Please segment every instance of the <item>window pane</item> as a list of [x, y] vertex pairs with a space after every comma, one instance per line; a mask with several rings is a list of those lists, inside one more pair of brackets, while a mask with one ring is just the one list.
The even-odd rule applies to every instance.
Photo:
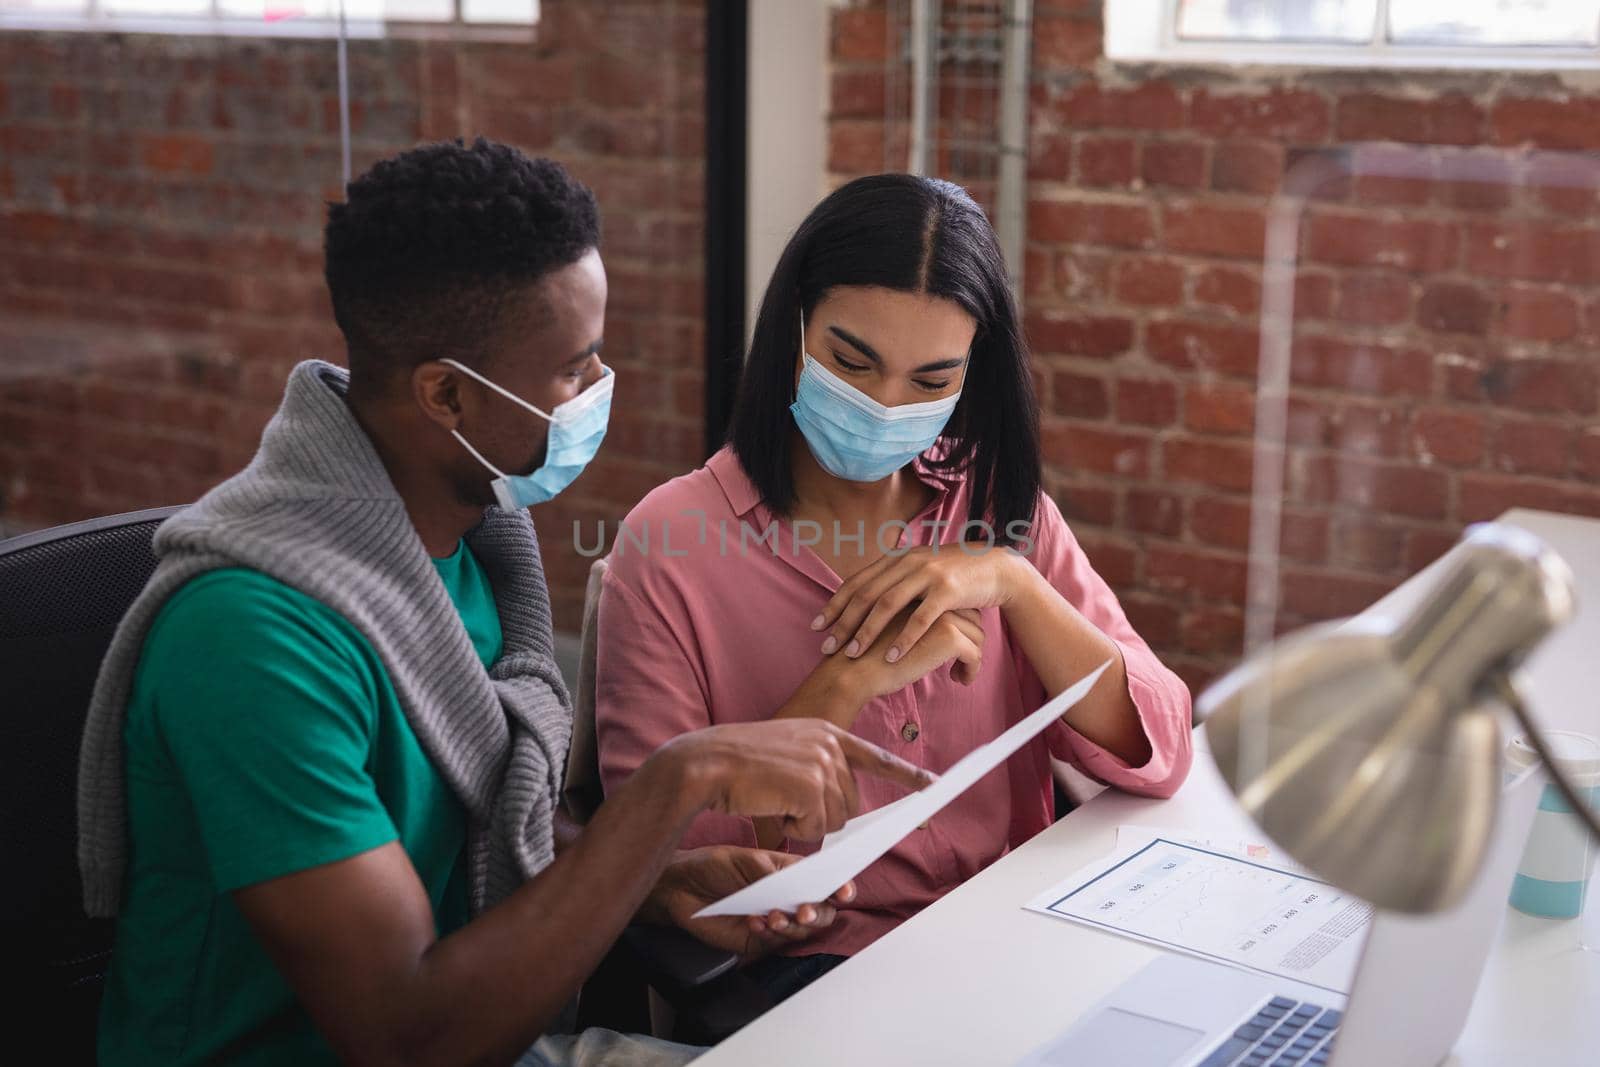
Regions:
[[[344, 0], [345, 15], [348, 21], [450, 22], [455, 15], [453, 0]], [[289, 18], [323, 19], [336, 20], [339, 16], [339, 0], [218, 0], [221, 12], [230, 17], [273, 20]], [[529, 0], [520, 0], [523, 11], [529, 8]], [[496, 18], [490, 21], [516, 21], [516, 19]], [[503, 7], [507, 0], [497, 0]]]
[[463, 21], [470, 23], [491, 23], [531, 25], [537, 21], [538, 11], [538, 0], [462, 0]]
[[[454, 16], [452, 0], [344, 0], [345, 19], [352, 22], [389, 20], [394, 21], [449, 22]], [[272, 21], [287, 19], [315, 19], [337, 21], [340, 13], [340, 0], [218, 0], [220, 12], [228, 17]]]
[[[383, 0], [344, 0], [343, 6], [345, 18], [349, 21], [378, 21], [384, 17], [385, 7]], [[307, 7], [325, 8], [329, 18], [338, 19], [340, 12], [340, 0], [312, 0], [307, 3]]]
[[1580, 47], [1600, 44], [1600, 0], [1452, 0], [1447, 4], [1436, 0], [1390, 0], [1390, 38], [1397, 43], [1475, 45], [1560, 45]]
[[454, 17], [454, 6], [451, 0], [383, 0], [384, 18], [393, 21], [441, 22], [450, 22]]
[[184, 16], [209, 15], [211, 10], [211, 0], [102, 0], [101, 10], [109, 14], [147, 16]]
[[80, 13], [87, 11], [87, 0], [0, 0], [0, 13], [59, 14], [63, 12]]
[[1377, 0], [1180, 0], [1178, 19], [1178, 36], [1190, 40], [1239, 40], [1296, 42], [1327, 41], [1365, 42], [1371, 39], [1376, 18]]
[[225, 17], [270, 22], [290, 20], [337, 17], [337, 0], [218, 0], [218, 11]]

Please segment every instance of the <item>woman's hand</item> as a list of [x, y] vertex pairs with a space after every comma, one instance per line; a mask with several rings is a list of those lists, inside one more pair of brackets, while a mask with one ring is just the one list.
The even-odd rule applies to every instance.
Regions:
[[873, 699], [893, 693], [952, 662], [951, 677], [960, 684], [971, 685], [981, 666], [985, 635], [978, 612], [958, 609], [939, 617], [910, 655], [897, 656], [893, 662], [886, 658], [888, 633], [882, 634], [874, 655], [855, 658], [825, 657], [786, 704], [775, 713], [774, 719], [821, 717], [849, 731], [862, 707]]
[[755, 959], [787, 944], [805, 940], [834, 922], [837, 906], [848, 904], [857, 895], [854, 883], [849, 881], [825, 902], [801, 905], [792, 915], [776, 911], [763, 916], [726, 916], [695, 920], [695, 912], [802, 858], [797, 855], [731, 846], [714, 846], [679, 852], [666, 869], [639, 916], [644, 920], [678, 925], [708, 945], [738, 954], [744, 960]]
[[[886, 660], [880, 647], [875, 655], [852, 660], [844, 657], [824, 658], [787, 703], [775, 713], [774, 720], [820, 718], [849, 731], [863, 706], [872, 700], [898, 691], [949, 663], [953, 680], [964, 685], [973, 684], [981, 664], [985, 635], [977, 611], [953, 611], [940, 618], [912, 653], [892, 663]], [[756, 815], [753, 819], [758, 844], [765, 849], [781, 849], [789, 833], [781, 819]]]
[[923, 638], [950, 613], [1006, 606], [1035, 572], [1025, 558], [1012, 549], [946, 544], [937, 546], [919, 546], [899, 556], [884, 556], [843, 583], [811, 625], [814, 631], [829, 630], [821, 649], [825, 656], [841, 649], [849, 660], [876, 654], [892, 665], [915, 652]]
[[883, 628], [866, 650], [869, 654], [851, 658], [835, 657], [823, 660], [817, 670], [837, 674], [862, 703], [894, 693], [949, 663], [953, 680], [970, 686], [981, 666], [985, 634], [978, 610], [958, 609], [943, 613], [926, 628], [921, 641], [906, 653], [892, 657], [888, 656], [890, 643], [917, 611], [915, 605], [904, 608], [889, 626]]

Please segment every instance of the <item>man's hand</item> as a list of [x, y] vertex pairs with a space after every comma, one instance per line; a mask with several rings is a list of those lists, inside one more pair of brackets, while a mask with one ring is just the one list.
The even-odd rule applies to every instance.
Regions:
[[774, 911], [765, 916], [727, 916], [693, 920], [695, 912], [798, 860], [797, 855], [731, 846], [715, 846], [679, 852], [668, 866], [639, 914], [642, 921], [678, 925], [708, 945], [736, 953], [745, 962], [767, 954], [787, 944], [804, 940], [833, 923], [837, 905], [848, 904], [856, 895], [854, 883], [847, 883], [826, 902], [802, 905], [793, 915]]
[[[394, 840], [367, 852], [237, 890], [233, 900], [340, 1060], [349, 1064], [420, 1065], [514, 1061], [560, 1012], [659, 883], [683, 830], [700, 810], [778, 817], [785, 833], [816, 839], [841, 825], [858, 807], [855, 774], [871, 774], [916, 790], [934, 776], [822, 720], [790, 720], [714, 727], [681, 736], [664, 747], [608, 798], [585, 829], [547, 868], [461, 929], [439, 939], [429, 897], [402, 846]], [[685, 888], [665, 893], [667, 915], [685, 915], [702, 894], [719, 898], [788, 859], [751, 854], [732, 872], [715, 873], [716, 861], [680, 872]]]
[[671, 770], [667, 777], [687, 783], [685, 798], [701, 809], [746, 816], [773, 818], [786, 836], [817, 841], [858, 812], [860, 804], [855, 775], [861, 772], [917, 791], [933, 781], [935, 775], [834, 725], [818, 719], [785, 719], [763, 722], [719, 725], [684, 734], [670, 741], [642, 766], [639, 775], [655, 766]]

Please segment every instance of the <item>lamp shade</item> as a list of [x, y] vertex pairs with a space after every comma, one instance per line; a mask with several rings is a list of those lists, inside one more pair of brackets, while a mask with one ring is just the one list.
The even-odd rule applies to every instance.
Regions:
[[1502, 748], [1497, 719], [1514, 670], [1543, 637], [1574, 614], [1574, 581], [1567, 564], [1535, 537], [1515, 527], [1489, 524], [1470, 527], [1440, 576], [1404, 620], [1391, 624], [1359, 619], [1307, 628], [1264, 648], [1206, 689], [1197, 704], [1217, 766], [1246, 811], [1286, 853], [1324, 879], [1388, 910], [1415, 913], [1446, 909], [1459, 900], [1481, 868], [1500, 802]]

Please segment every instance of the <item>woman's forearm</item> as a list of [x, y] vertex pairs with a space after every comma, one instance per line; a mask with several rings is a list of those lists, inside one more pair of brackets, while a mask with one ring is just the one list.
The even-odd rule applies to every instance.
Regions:
[[859, 694], [859, 687], [853, 684], [847, 661], [824, 659], [800, 685], [786, 702], [776, 710], [771, 718], [824, 718], [845, 730], [851, 730], [855, 720], [867, 701]]
[[1113, 662], [1094, 689], [1065, 714], [1064, 720], [1085, 738], [1123, 759], [1131, 767], [1143, 766], [1152, 756], [1151, 746], [1129, 692], [1127, 675], [1120, 648], [1081, 614], [1033, 566], [1022, 559], [1019, 567], [1018, 590], [1002, 609], [1007, 625], [1050, 696], [1059, 694], [1109, 658]]

